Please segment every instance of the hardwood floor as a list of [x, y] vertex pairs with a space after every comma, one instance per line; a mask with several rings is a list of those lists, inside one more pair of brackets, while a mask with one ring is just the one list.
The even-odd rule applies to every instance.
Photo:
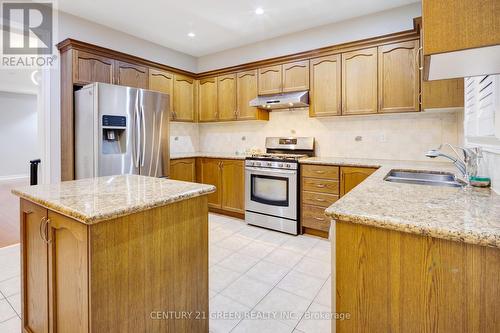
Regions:
[[4, 181], [0, 181], [0, 248], [6, 246], [14, 244], [19, 242], [19, 198], [11, 194], [11, 189], [15, 187], [29, 185], [29, 179], [19, 179], [21, 180]]

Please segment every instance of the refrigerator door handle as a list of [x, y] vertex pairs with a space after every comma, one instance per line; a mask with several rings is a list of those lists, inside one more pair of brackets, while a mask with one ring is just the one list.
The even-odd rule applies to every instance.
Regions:
[[139, 113], [138, 105], [138, 101], [136, 98], [136, 102], [134, 110], [134, 114], [136, 130], [136, 136], [134, 144], [135, 149], [133, 150], [135, 151], [134, 162], [136, 168], [139, 168], [140, 156], [140, 137], [141, 131]]
[[146, 133], [145, 124], [144, 107], [142, 104], [142, 100], [141, 103], [141, 107], [140, 105], [141, 110], [141, 114], [142, 132], [142, 148], [141, 152], [142, 156], [141, 161], [141, 167], [144, 167], [145, 154], [146, 148]]

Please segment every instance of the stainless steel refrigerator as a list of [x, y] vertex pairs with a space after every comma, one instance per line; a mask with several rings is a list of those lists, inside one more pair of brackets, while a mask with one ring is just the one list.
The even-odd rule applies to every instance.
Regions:
[[155, 177], [167, 177], [169, 173], [169, 95], [147, 90], [101, 83], [92, 83], [75, 92], [75, 169], [76, 179], [123, 174], [137, 174]]

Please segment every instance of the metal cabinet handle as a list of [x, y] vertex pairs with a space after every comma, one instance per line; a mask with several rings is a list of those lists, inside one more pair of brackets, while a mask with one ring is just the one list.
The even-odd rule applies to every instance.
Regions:
[[319, 221], [324, 221], [324, 218], [316, 217], [313, 218]]
[[325, 172], [322, 170], [315, 170], [316, 173], [320, 174], [324, 174]]
[[41, 218], [39, 228], [39, 232], [40, 236], [45, 243], [46, 241], [45, 234], [43, 230], [44, 230], [47, 218], [45, 216]]
[[52, 242], [52, 237], [51, 239], [50, 234], [49, 232], [51, 220], [47, 218], [46, 220], [45, 227], [45, 235], [46, 243], [49, 244]]
[[326, 200], [320, 198], [316, 198], [316, 201], [321, 202], [325, 202]]
[[324, 184], [317, 184], [316, 187], [321, 188], [325, 188], [326, 185]]
[[417, 65], [419, 70], [421, 71], [423, 70], [423, 66], [421, 66], [421, 55], [423, 48], [424, 47], [419, 47], [417, 50]]

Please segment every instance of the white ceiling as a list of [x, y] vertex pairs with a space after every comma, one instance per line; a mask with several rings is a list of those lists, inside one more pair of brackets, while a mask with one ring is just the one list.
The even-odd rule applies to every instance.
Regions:
[[[174, 0], [58, 0], [58, 6], [61, 10], [135, 36], [197, 57], [291, 33], [380, 11], [420, 1], [421, 0]], [[263, 7], [264, 15], [256, 15], [254, 12], [257, 7]], [[191, 38], [187, 37], [188, 32], [194, 32], [197, 37]]]

